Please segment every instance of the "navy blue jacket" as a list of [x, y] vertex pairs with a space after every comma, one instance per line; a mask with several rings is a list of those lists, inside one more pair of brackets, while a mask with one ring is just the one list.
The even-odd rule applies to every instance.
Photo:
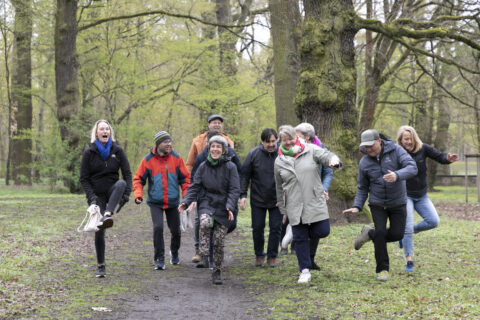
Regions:
[[[191, 172], [191, 183], [193, 183], [192, 179], [194, 179], [195, 174], [200, 164], [207, 160], [208, 154], [208, 144], [196, 158], [195, 157], [194, 165]], [[227, 158], [228, 158], [236, 165], [238, 174], [240, 175], [241, 169], [241, 163], [239, 158], [234, 149], [229, 146], [228, 147], [227, 154], [223, 156]]]
[[209, 161], [205, 161], [200, 164], [193, 180], [182, 203], [189, 205], [193, 202], [197, 200], [197, 210], [199, 215], [206, 213], [213, 215], [214, 220], [228, 228], [232, 223], [228, 218], [227, 208], [234, 212], [240, 193], [240, 187], [239, 178], [236, 166], [227, 158], [219, 159], [219, 164], [213, 167]]
[[436, 161], [441, 164], [451, 164], [447, 159], [447, 154], [439, 151], [433, 147], [427, 144], [423, 144], [421, 149], [415, 153], [409, 153], [416, 163], [418, 170], [418, 174], [411, 178], [406, 181], [407, 191], [407, 196], [414, 198], [419, 198], [424, 196], [428, 192], [427, 175], [426, 158], [428, 157]]
[[[360, 161], [358, 170], [357, 185], [357, 190], [353, 206], [361, 210], [368, 196], [370, 205], [376, 205], [386, 207], [394, 207], [407, 204], [405, 180], [414, 177], [417, 173], [417, 168], [415, 162], [409, 154], [401, 147], [395, 144], [390, 140], [382, 140], [382, 150], [378, 157], [371, 157], [365, 154]], [[387, 174], [389, 170], [395, 172], [397, 179], [395, 182], [387, 182], [383, 179], [383, 175]]]

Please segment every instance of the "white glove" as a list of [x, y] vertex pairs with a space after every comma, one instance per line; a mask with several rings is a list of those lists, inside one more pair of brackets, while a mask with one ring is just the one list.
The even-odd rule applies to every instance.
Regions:
[[287, 249], [289, 244], [292, 242], [293, 238], [292, 228], [290, 224], [287, 225], [285, 236], [282, 240], [281, 246], [283, 249]]

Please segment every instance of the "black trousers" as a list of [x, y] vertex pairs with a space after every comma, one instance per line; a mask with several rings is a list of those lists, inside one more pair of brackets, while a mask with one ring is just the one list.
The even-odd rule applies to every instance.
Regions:
[[172, 255], [178, 255], [178, 251], [180, 247], [181, 241], [180, 219], [177, 207], [173, 208], [163, 209], [152, 205], [150, 208], [153, 225], [154, 258], [154, 260], [159, 259], [164, 259], [165, 254], [164, 249], [163, 224], [164, 224], [163, 213], [165, 212], [168, 227], [170, 231], [171, 235], [170, 251], [172, 252]]
[[267, 258], [276, 258], [278, 255], [278, 247], [279, 247], [282, 225], [282, 220], [283, 216], [277, 207], [269, 208], [262, 208], [251, 205], [251, 218], [252, 234], [253, 238], [255, 255], [258, 257], [265, 256], [264, 247], [265, 239], [264, 234], [266, 215], [267, 209], [269, 213], [269, 234], [267, 250]]
[[[121, 198], [124, 193], [126, 186], [126, 182], [123, 180], [118, 180], [108, 191], [106, 194], [97, 194], [97, 204], [100, 208], [101, 213], [103, 216], [106, 210], [113, 213], [116, 207], [119, 203]], [[105, 264], [105, 228], [95, 232], [95, 244], [97, 259], [98, 264]]]
[[[401, 240], [404, 234], [406, 222], [406, 205], [388, 208], [374, 205], [369, 205], [370, 207], [375, 227], [375, 230], [369, 234], [373, 240], [374, 244], [376, 264], [376, 272], [378, 273], [384, 270], [389, 271], [389, 259], [387, 247], [387, 242], [395, 242]], [[388, 230], [387, 228], [387, 220], [391, 221]]]

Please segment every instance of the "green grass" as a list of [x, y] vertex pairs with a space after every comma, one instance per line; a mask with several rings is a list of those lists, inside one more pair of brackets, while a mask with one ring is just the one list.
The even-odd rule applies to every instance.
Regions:
[[[465, 203], [465, 186], [436, 186], [435, 188], [439, 192], [429, 192], [428, 195], [431, 200], [435, 203], [440, 202], [446, 202]], [[468, 195], [469, 203], [475, 203], [477, 200], [477, 188], [473, 187], [468, 187]]]
[[[385, 283], [376, 282], [373, 247], [369, 242], [359, 252], [353, 249], [352, 244], [362, 225], [333, 226], [329, 237], [320, 241], [316, 261], [323, 269], [319, 272], [312, 272], [312, 282], [305, 285], [298, 284], [297, 259], [292, 255], [278, 257], [278, 268], [255, 268], [250, 223], [250, 211], [242, 211], [239, 216], [239, 242], [226, 250], [233, 250], [240, 264], [230, 268], [231, 277], [240, 277], [248, 284], [247, 289], [260, 300], [260, 306], [269, 319], [479, 319], [480, 278], [478, 268], [480, 264], [480, 223], [443, 217], [440, 228], [415, 235], [415, 272], [412, 276], [404, 273], [403, 253], [394, 242], [389, 245], [391, 271], [389, 280]], [[76, 233], [75, 229], [83, 216], [85, 208], [85, 196], [54, 193], [41, 188], [15, 188], [0, 186], [0, 318], [15, 319], [49, 318], [62, 319], [98, 318], [99, 314], [91, 310], [92, 306], [114, 307], [127, 291], [131, 294], [140, 291], [145, 284], [137, 277], [131, 277], [132, 272], [149, 273], [151, 268], [149, 259], [145, 259], [151, 252], [151, 242], [144, 240], [134, 243], [150, 224], [149, 215], [131, 211], [117, 218], [123, 220], [106, 236], [110, 248], [108, 268], [115, 276], [99, 282], [93, 277], [95, 266], [93, 239], [89, 236]], [[433, 201], [452, 202], [461, 198], [461, 187], [438, 187], [443, 191], [429, 194]]]

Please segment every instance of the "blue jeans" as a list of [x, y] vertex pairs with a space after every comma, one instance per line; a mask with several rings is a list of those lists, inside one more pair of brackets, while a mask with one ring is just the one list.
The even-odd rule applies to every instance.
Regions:
[[[433, 204], [429, 198], [427, 194], [419, 198], [415, 198], [407, 197], [407, 215], [405, 231], [404, 237], [402, 241], [405, 256], [413, 256], [413, 233], [416, 233], [432, 229], [438, 226], [439, 222], [439, 217], [435, 208]], [[420, 222], [414, 226], [414, 211], [417, 211], [419, 215], [424, 219]]]
[[328, 236], [330, 232], [330, 228], [329, 219], [328, 219], [310, 224], [303, 224], [301, 223], [292, 227], [293, 239], [295, 242], [295, 249], [299, 266], [299, 271], [302, 271], [304, 269], [311, 269], [310, 244], [311, 239], [324, 238]]

